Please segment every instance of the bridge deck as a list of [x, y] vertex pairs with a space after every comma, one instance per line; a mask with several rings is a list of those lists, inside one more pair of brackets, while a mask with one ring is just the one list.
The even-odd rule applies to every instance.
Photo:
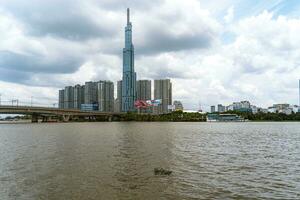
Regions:
[[51, 115], [63, 115], [82, 116], [110, 116], [123, 114], [119, 112], [110, 112], [90, 111], [84, 111], [73, 109], [64, 109], [56, 108], [40, 107], [20, 106], [7, 106], [3, 105], [5, 106], [0, 106], [0, 113], [3, 114], [23, 114], [28, 115], [37, 114], [44, 115], [42, 114]]

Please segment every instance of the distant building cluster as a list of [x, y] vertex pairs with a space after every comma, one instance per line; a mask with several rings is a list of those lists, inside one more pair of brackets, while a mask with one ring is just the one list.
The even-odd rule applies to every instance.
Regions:
[[[135, 111], [158, 114], [167, 113], [174, 110], [183, 110], [182, 102], [176, 101], [172, 105], [172, 84], [170, 79], [154, 80], [154, 94], [153, 96], [154, 100], [152, 100], [152, 89], [151, 80], [136, 80], [136, 73], [134, 69], [134, 46], [132, 42], [132, 25], [130, 21], [130, 16], [129, 9], [127, 9], [127, 24], [125, 28], [125, 46], [123, 49], [123, 73], [122, 80], [117, 82], [117, 96], [115, 100], [114, 95], [114, 83], [110, 81], [87, 82], [83, 85], [68, 86], [61, 90], [59, 90], [59, 108], [70, 109], [93, 110], [104, 112], [124, 112]], [[139, 107], [139, 105], [143, 105], [144, 107]], [[139, 101], [137, 105], [135, 101]], [[146, 103], [150, 101], [150, 104]], [[150, 105], [148, 107], [144, 105]], [[156, 102], [152, 104], [151, 102]]]
[[290, 114], [299, 112], [299, 106], [295, 105], [285, 104], [274, 104], [273, 106], [269, 107], [268, 108], [268, 112], [271, 113], [283, 113], [288, 115]]
[[114, 86], [113, 82], [109, 81], [99, 81], [97, 82], [87, 82], [83, 85], [68, 86], [61, 90], [59, 90], [59, 108], [68, 109], [94, 110], [105, 112], [114, 112]]
[[[67, 86], [63, 89], [59, 90], [59, 108], [68, 109], [78, 109], [88, 111], [115, 112], [123, 112], [122, 107], [122, 82], [121, 80], [117, 82], [117, 95], [116, 100], [114, 94], [114, 82], [105, 80], [107, 81], [87, 82], [83, 85]], [[154, 80], [154, 99], [158, 99], [162, 101], [159, 105], [151, 107], [142, 111], [143, 112], [154, 113], [156, 114], [167, 113], [173, 110], [183, 110], [182, 102], [178, 101], [174, 101], [174, 105], [170, 107], [172, 104], [172, 84], [170, 79], [163, 79], [159, 80]], [[151, 80], [138, 80], [136, 83], [136, 100], [142, 100], [147, 101], [152, 99], [152, 89]]]
[[254, 114], [261, 112], [264, 113], [283, 113], [288, 115], [290, 114], [299, 112], [299, 106], [295, 105], [285, 104], [274, 104], [274, 105], [267, 108], [261, 108], [251, 104], [249, 101], [242, 101], [240, 102], [234, 102], [231, 104], [227, 106], [220, 104], [217, 105], [217, 109], [216, 111], [216, 106], [211, 106], [211, 110], [209, 111], [212, 113], [221, 113], [231, 111], [247, 112], [251, 112]]

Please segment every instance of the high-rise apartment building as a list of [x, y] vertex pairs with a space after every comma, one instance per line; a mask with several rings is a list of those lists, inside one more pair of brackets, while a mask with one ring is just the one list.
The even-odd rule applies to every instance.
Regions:
[[136, 99], [139, 100], [151, 100], [151, 80], [138, 80], [136, 83], [136, 89], [137, 95]]
[[99, 81], [97, 84], [98, 103], [99, 107], [99, 111], [104, 112], [113, 112], [114, 110], [114, 86], [113, 82], [109, 81]]
[[154, 99], [159, 99], [161, 100], [161, 104], [156, 108], [155, 109], [157, 114], [166, 113], [170, 112], [170, 110], [168, 108], [169, 105], [172, 105], [172, 84], [170, 80], [171, 79], [166, 79], [162, 80], [154, 80]]
[[98, 103], [97, 92], [97, 82], [93, 82], [92, 81], [88, 82], [85, 82], [84, 93], [84, 103], [87, 104], [96, 104]]
[[74, 107], [74, 87], [70, 86], [66, 86], [64, 90], [64, 109], [73, 109]]
[[122, 112], [122, 80], [118, 81], [117, 82], [117, 97], [115, 101], [115, 112]]
[[74, 108], [77, 109], [81, 109], [81, 104], [84, 104], [84, 90], [85, 86], [82, 86], [78, 84], [74, 86]]
[[64, 107], [64, 89], [60, 90], [59, 91], [59, 100], [58, 107], [63, 109]]
[[123, 50], [123, 68], [122, 89], [122, 111], [125, 112], [132, 111], [136, 108], [134, 108], [134, 103], [136, 99], [136, 74], [134, 70], [134, 47], [132, 41], [132, 25], [130, 21], [130, 16], [129, 7], [127, 10], [127, 25], [125, 28], [125, 47]]
[[219, 113], [224, 112], [225, 112], [225, 106], [221, 105], [223, 104], [218, 104], [218, 111]]
[[211, 113], [215, 113], [216, 111], [215, 106], [211, 106]]

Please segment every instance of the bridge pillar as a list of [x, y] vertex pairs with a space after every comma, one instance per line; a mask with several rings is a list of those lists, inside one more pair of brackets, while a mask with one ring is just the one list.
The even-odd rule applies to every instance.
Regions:
[[68, 122], [70, 119], [70, 115], [64, 115], [62, 116], [63, 122]]
[[43, 116], [42, 118], [42, 122], [49, 122], [51, 119], [51, 117], [49, 116]]
[[31, 122], [34, 123], [38, 123], [38, 114], [32, 114], [32, 117]]

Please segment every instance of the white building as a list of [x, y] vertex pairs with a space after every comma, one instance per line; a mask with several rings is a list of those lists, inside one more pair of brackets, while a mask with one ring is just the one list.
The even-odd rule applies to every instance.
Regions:
[[300, 112], [299, 111], [299, 106], [295, 105], [294, 105], [290, 106], [290, 107], [294, 113]]
[[183, 105], [181, 101], [175, 101], [173, 102], [174, 108], [174, 110], [177, 111], [183, 111]]
[[251, 105], [251, 109], [253, 114], [254, 114], [258, 113], [258, 109], [257, 106]]
[[234, 109], [233, 104], [232, 104], [228, 106], [226, 106], [226, 111], [233, 111]]
[[298, 110], [297, 107], [298, 106], [291, 106], [288, 104], [274, 104], [273, 106], [268, 108], [268, 112], [273, 113], [283, 113], [289, 115]]

